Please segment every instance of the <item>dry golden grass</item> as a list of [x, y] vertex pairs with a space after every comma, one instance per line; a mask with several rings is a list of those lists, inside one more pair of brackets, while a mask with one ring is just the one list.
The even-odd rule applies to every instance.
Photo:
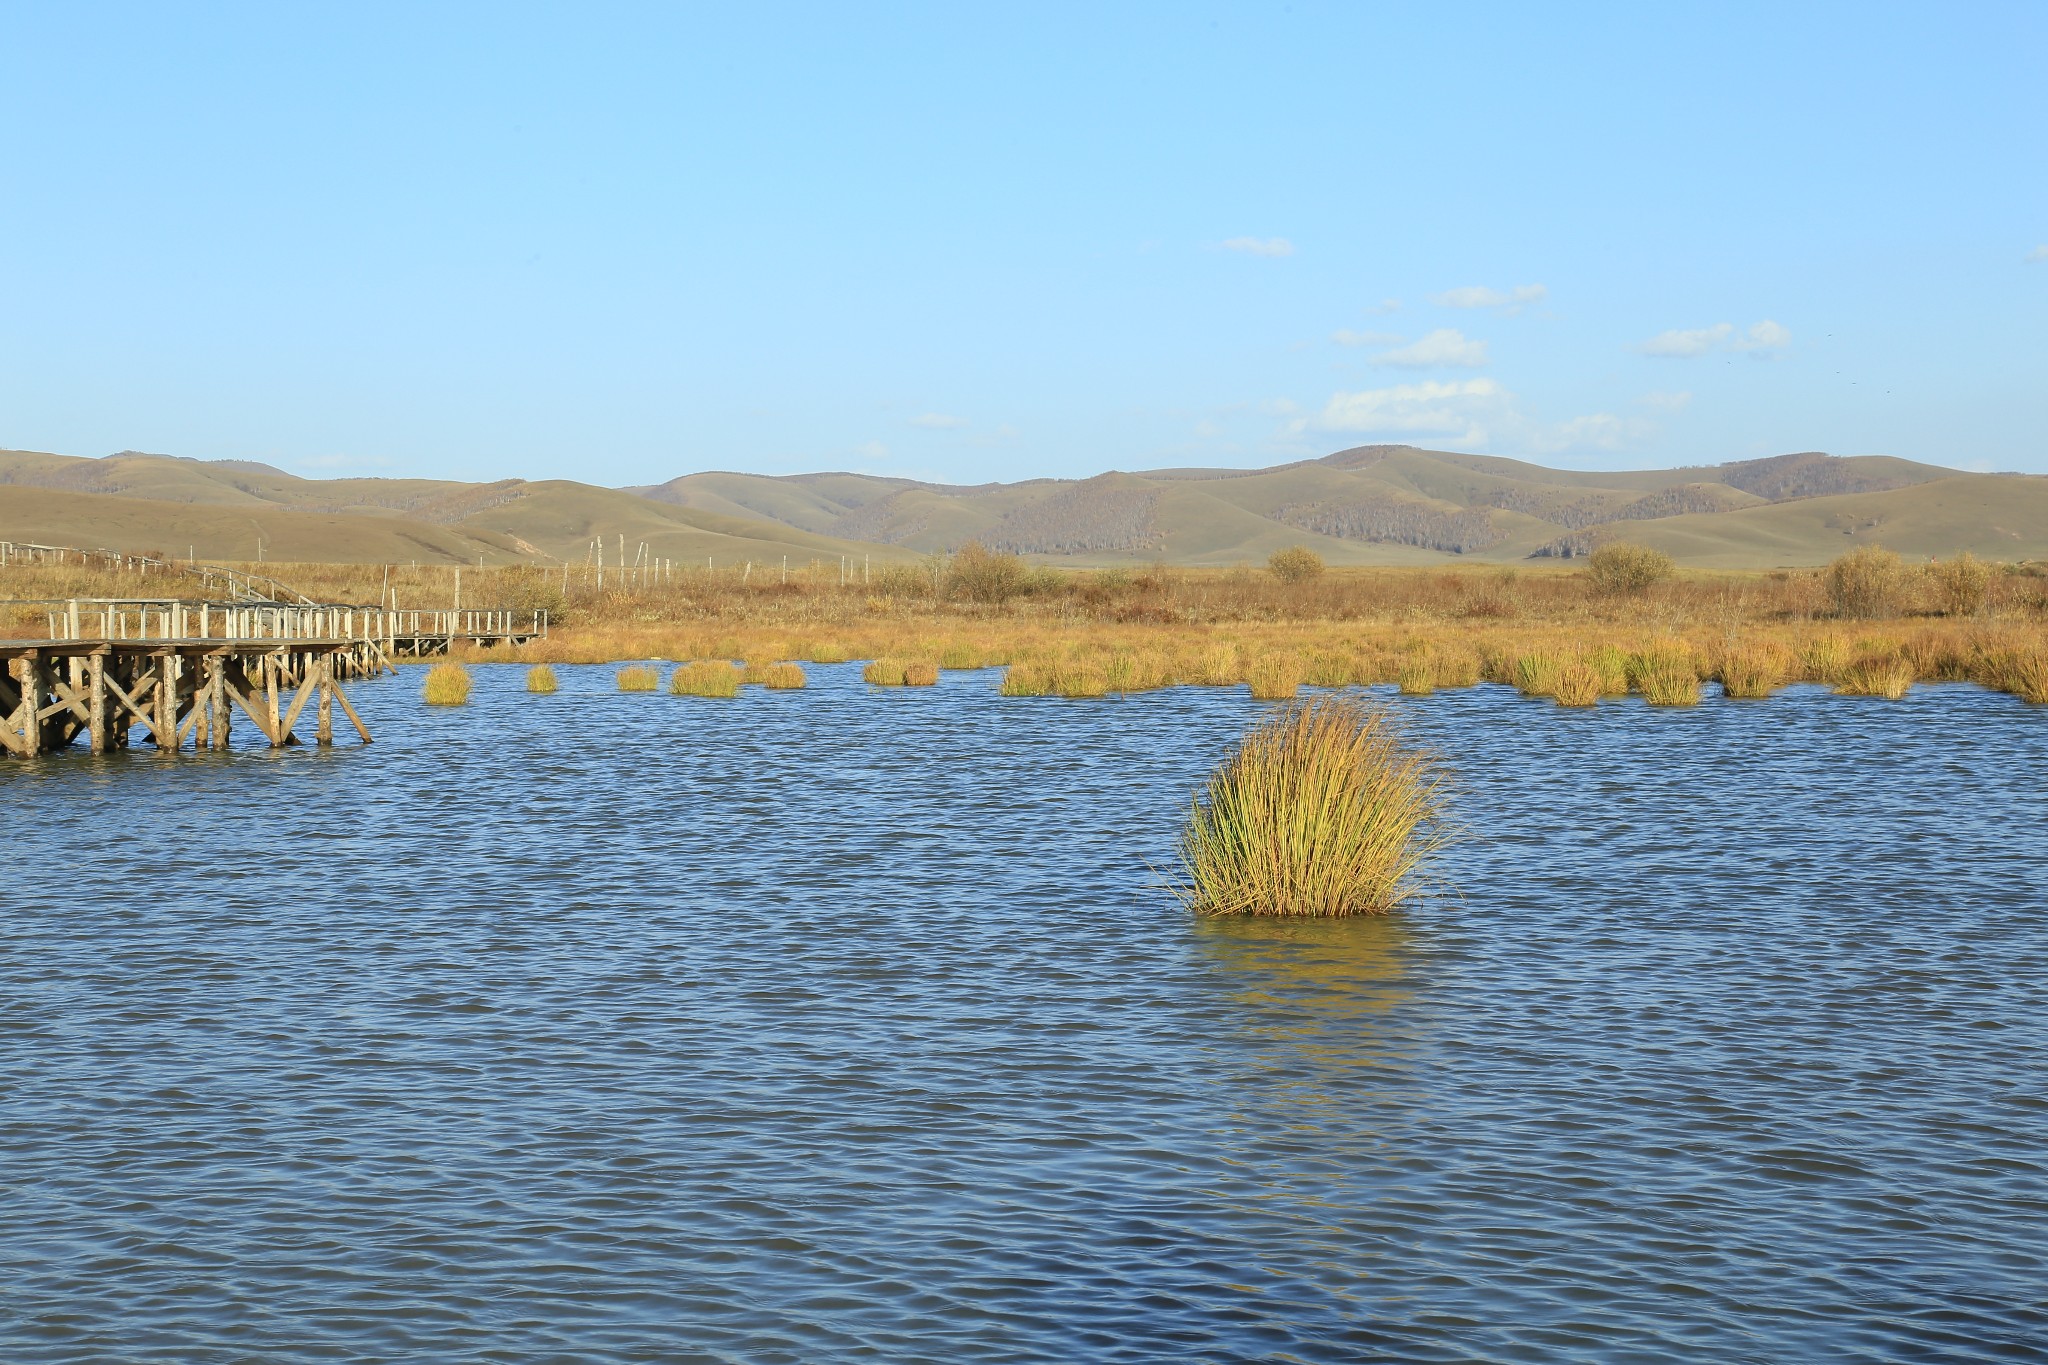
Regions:
[[1194, 804], [1179, 847], [1183, 875], [1176, 892], [1197, 913], [1328, 917], [1388, 911], [1416, 890], [1417, 873], [1442, 840], [1442, 780], [1431, 758], [1407, 746], [1383, 712], [1353, 697], [1332, 694], [1295, 704], [1253, 731], [1216, 771]]
[[902, 674], [902, 685], [909, 687], [926, 687], [936, 685], [939, 680], [940, 670], [938, 663], [921, 661], [915, 661], [904, 664]]
[[1288, 700], [1297, 697], [1303, 681], [1300, 663], [1290, 655], [1283, 653], [1272, 653], [1260, 657], [1248, 668], [1245, 679], [1253, 698], [1263, 700]]
[[672, 695], [717, 698], [729, 698], [737, 696], [744, 677], [744, 670], [725, 660], [699, 660], [675, 668], [670, 678], [669, 691]]
[[781, 662], [769, 666], [763, 670], [761, 685], [772, 690], [796, 690], [804, 688], [807, 680], [803, 669], [793, 662]]
[[1557, 670], [1552, 694], [1561, 706], [1576, 708], [1592, 707], [1598, 703], [1603, 691], [1601, 674], [1585, 662], [1574, 660], [1563, 665]]
[[1915, 672], [1911, 663], [1903, 658], [1877, 656], [1858, 661], [1847, 669], [1833, 690], [1838, 695], [1872, 696], [1895, 700], [1901, 699], [1907, 694], [1915, 680]]
[[428, 670], [423, 687], [423, 700], [427, 705], [446, 706], [463, 705], [468, 701], [472, 687], [472, 677], [461, 662], [448, 661], [435, 664]]
[[1436, 690], [1440, 661], [1431, 655], [1410, 656], [1400, 667], [1397, 677], [1400, 692], [1405, 695], [1430, 695]]
[[906, 680], [905, 673], [907, 665], [901, 659], [877, 658], [865, 665], [862, 676], [864, 681], [870, 685], [892, 687], [905, 685]]
[[558, 682], [554, 669], [548, 664], [538, 664], [529, 669], [526, 680], [526, 688], [528, 692], [536, 694], [554, 694], [558, 689]]
[[658, 687], [658, 673], [654, 667], [643, 665], [631, 665], [617, 670], [617, 688], [622, 692], [655, 692]]
[[1717, 673], [1726, 696], [1733, 698], [1758, 699], [1770, 697], [1783, 683], [1786, 670], [1785, 661], [1777, 651], [1761, 646], [1746, 646], [1728, 651], [1722, 658]]
[[1682, 707], [1696, 705], [1700, 699], [1701, 685], [1694, 652], [1686, 642], [1667, 638], [1653, 642], [1631, 656], [1629, 663], [1630, 682], [1651, 706]]

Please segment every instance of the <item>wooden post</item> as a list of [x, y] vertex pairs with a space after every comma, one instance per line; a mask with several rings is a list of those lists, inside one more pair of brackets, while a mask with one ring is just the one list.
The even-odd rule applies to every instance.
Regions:
[[160, 751], [174, 753], [178, 748], [174, 659], [169, 653], [163, 653], [156, 660], [155, 735], [154, 740]]
[[21, 703], [18, 715], [22, 718], [21, 753], [27, 757], [37, 757], [41, 751], [41, 726], [38, 716], [41, 704], [41, 665], [37, 655], [29, 654], [18, 660], [16, 670], [20, 687]]
[[111, 746], [110, 726], [107, 708], [104, 658], [96, 654], [85, 660], [89, 692], [88, 696], [90, 749], [94, 755], [104, 755]]
[[334, 690], [332, 671], [332, 656], [328, 655], [319, 664], [320, 674], [317, 725], [317, 744], [322, 747], [330, 746], [332, 742], [332, 701]]

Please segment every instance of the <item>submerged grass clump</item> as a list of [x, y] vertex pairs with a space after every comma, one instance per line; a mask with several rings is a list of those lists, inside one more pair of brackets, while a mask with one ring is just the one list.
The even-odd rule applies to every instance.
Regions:
[[669, 691], [673, 695], [725, 698], [736, 697], [744, 677], [744, 670], [727, 661], [709, 660], [694, 662], [678, 667], [671, 676]]
[[791, 662], [778, 662], [768, 666], [762, 671], [761, 685], [771, 690], [800, 690], [806, 685], [806, 675], [798, 664]]
[[423, 688], [423, 699], [426, 704], [448, 706], [466, 704], [472, 687], [471, 675], [461, 663], [449, 661], [434, 665], [427, 673]]
[[1174, 890], [1197, 913], [1325, 917], [1385, 912], [1416, 891], [1416, 873], [1443, 842], [1442, 778], [1433, 757], [1407, 747], [1384, 712], [1356, 698], [1334, 694], [1290, 706], [1253, 731], [1215, 772], [1194, 805], [1179, 844], [1183, 880]]
[[642, 665], [631, 665], [617, 671], [617, 686], [621, 692], [652, 692], [658, 689], [658, 675], [653, 667]]
[[527, 674], [526, 685], [528, 692], [536, 694], [553, 694], [559, 689], [556, 675], [552, 667], [546, 664], [539, 664], [531, 668]]

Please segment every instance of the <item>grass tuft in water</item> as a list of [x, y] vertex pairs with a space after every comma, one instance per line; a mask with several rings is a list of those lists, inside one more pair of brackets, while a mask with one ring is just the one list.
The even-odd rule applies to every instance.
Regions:
[[1552, 693], [1560, 707], [1585, 708], [1595, 706], [1603, 694], [1603, 682], [1601, 673], [1585, 662], [1574, 661], [1563, 664], [1556, 672]]
[[1701, 685], [1694, 656], [1689, 646], [1678, 640], [1658, 641], [1630, 657], [1628, 668], [1630, 682], [1642, 694], [1649, 705], [1664, 707], [1684, 707], [1696, 705], [1700, 699]]
[[1440, 661], [1432, 655], [1418, 655], [1403, 661], [1398, 673], [1399, 690], [1404, 695], [1427, 696], [1436, 690]]
[[1324, 696], [1290, 706], [1253, 731], [1217, 770], [1195, 802], [1179, 844], [1182, 880], [1174, 889], [1182, 902], [1198, 913], [1326, 917], [1385, 912], [1415, 892], [1417, 871], [1443, 843], [1442, 778], [1433, 757], [1408, 747], [1384, 711], [1352, 696]]
[[653, 667], [642, 665], [631, 665], [617, 670], [617, 687], [622, 692], [652, 692], [658, 689], [658, 673]]
[[1776, 651], [1758, 647], [1745, 647], [1731, 650], [1723, 657], [1718, 672], [1726, 697], [1742, 699], [1760, 699], [1770, 697], [1785, 680], [1785, 668]]
[[745, 672], [727, 661], [712, 660], [694, 662], [678, 667], [671, 676], [669, 690], [672, 695], [726, 698], [737, 697]]
[[1896, 657], [1863, 659], [1849, 667], [1834, 688], [1835, 695], [1854, 696], [1871, 696], [1894, 700], [1903, 699], [1915, 680], [1915, 669], [1910, 661]]
[[1293, 655], [1288, 653], [1274, 653], [1260, 656], [1247, 671], [1247, 682], [1252, 698], [1263, 700], [1288, 700], [1297, 697], [1303, 680], [1301, 664]]
[[761, 685], [771, 690], [798, 690], [804, 688], [807, 680], [804, 672], [798, 664], [791, 662], [780, 662], [767, 666], [763, 671]]
[[931, 662], [911, 662], [902, 666], [902, 685], [908, 687], [920, 687], [935, 686], [939, 679], [939, 665]]
[[529, 670], [526, 680], [526, 688], [528, 692], [536, 694], [553, 694], [559, 689], [556, 675], [552, 667], [546, 664], [538, 664]]
[[906, 664], [900, 659], [878, 658], [866, 664], [863, 670], [863, 680], [870, 685], [891, 687], [904, 685]]
[[434, 665], [427, 673], [423, 688], [423, 699], [426, 704], [442, 706], [464, 705], [468, 701], [472, 685], [471, 675], [461, 663], [449, 661]]

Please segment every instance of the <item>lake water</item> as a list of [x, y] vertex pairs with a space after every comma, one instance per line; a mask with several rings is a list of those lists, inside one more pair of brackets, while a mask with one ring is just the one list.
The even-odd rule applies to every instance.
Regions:
[[1390, 702], [1455, 768], [1464, 838], [1441, 865], [1449, 893], [1394, 918], [1315, 925], [1193, 922], [1158, 888], [1190, 790], [1262, 710], [1237, 688], [1082, 702], [994, 697], [995, 673], [951, 674], [937, 690], [870, 692], [853, 665], [812, 668], [810, 690], [721, 701], [616, 693], [610, 668], [563, 668], [561, 695], [527, 697], [521, 669], [484, 668], [468, 708], [422, 709], [419, 672], [351, 687], [377, 745], [0, 764], [7, 869], [0, 887], [0, 1361], [1128, 1361], [2041, 1359], [2048, 1326], [2048, 711], [1964, 686], [1922, 687], [1897, 704], [1795, 688], [1771, 702], [1567, 712], [1496, 687]]

